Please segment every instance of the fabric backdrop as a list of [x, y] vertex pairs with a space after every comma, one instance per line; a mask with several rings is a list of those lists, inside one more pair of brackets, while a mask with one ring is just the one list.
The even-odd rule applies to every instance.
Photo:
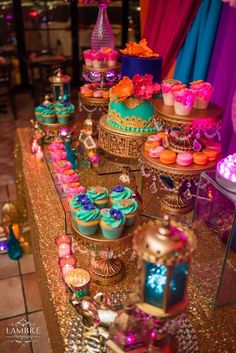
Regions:
[[222, 125], [222, 133], [223, 151], [224, 155], [236, 152], [236, 133], [233, 129], [232, 116], [232, 111], [234, 110], [233, 97], [236, 99], [235, 95], [236, 89], [236, 9], [231, 7], [226, 2], [223, 7], [212, 58], [208, 75], [208, 81], [214, 85], [214, 89], [212, 101], [222, 106], [224, 111]]
[[147, 39], [151, 48], [156, 52], [160, 53], [163, 58], [163, 64], [162, 77], [166, 76], [172, 66], [174, 61], [190, 27], [201, 2], [201, 0], [190, 0], [186, 1], [180, 0], [149, 0], [143, 32], [143, 38]]
[[203, 0], [192, 25], [188, 33], [184, 43], [179, 52], [176, 64], [176, 70], [175, 68], [174, 78], [182, 81], [187, 84], [192, 81], [200, 79], [206, 79], [214, 44], [221, 12], [222, 2], [221, 0]]

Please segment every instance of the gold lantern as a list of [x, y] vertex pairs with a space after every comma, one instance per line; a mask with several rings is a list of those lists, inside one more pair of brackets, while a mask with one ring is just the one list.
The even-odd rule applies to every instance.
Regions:
[[196, 239], [193, 232], [188, 228], [177, 222], [166, 219], [163, 221], [157, 220], [149, 222], [141, 226], [136, 230], [134, 238], [134, 247], [138, 253], [140, 261], [139, 265], [141, 271], [140, 280], [138, 281], [137, 290], [139, 297], [138, 307], [147, 314], [160, 318], [165, 318], [175, 316], [184, 311], [188, 303], [187, 294], [187, 285], [189, 276], [192, 253], [196, 247]]
[[51, 83], [53, 95], [53, 98], [54, 102], [62, 101], [65, 102], [70, 102], [70, 83], [71, 79], [70, 76], [66, 75], [63, 74], [61, 69], [60, 68], [55, 71], [55, 75], [51, 76], [49, 79], [49, 80]]

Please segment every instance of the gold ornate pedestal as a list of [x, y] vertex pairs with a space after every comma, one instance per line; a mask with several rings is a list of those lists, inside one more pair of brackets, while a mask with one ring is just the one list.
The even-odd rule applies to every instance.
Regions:
[[140, 157], [141, 152], [141, 148], [150, 133], [141, 134], [139, 133], [122, 131], [113, 127], [108, 124], [106, 120], [106, 116], [104, 116], [100, 119], [99, 128], [99, 132], [98, 143], [101, 148], [105, 151], [112, 155], [124, 158], [136, 158]]
[[39, 124], [46, 134], [46, 137], [48, 137], [48, 142], [50, 142], [53, 137], [58, 135], [59, 132], [61, 128], [66, 127], [72, 130], [75, 124], [75, 119], [70, 119], [68, 122], [64, 123], [54, 123], [50, 124], [40, 121], [38, 121]]
[[89, 267], [89, 271], [91, 275], [92, 279], [95, 283], [107, 286], [115, 284], [119, 282], [124, 278], [125, 274], [125, 265], [123, 261], [118, 257], [114, 257], [115, 250], [119, 250], [122, 245], [127, 244], [133, 236], [133, 232], [140, 222], [140, 218], [138, 218], [133, 226], [129, 227], [125, 227], [123, 231], [122, 236], [116, 239], [108, 239], [103, 236], [101, 229], [100, 229], [93, 235], [86, 235], [81, 233], [71, 217], [71, 223], [73, 234], [77, 237], [82, 240], [85, 245], [91, 250], [91, 259]]

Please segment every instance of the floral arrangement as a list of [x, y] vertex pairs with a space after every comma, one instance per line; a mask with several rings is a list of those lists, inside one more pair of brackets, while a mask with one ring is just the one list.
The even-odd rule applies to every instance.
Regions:
[[123, 54], [141, 57], [158, 57], [159, 55], [158, 53], [154, 53], [152, 49], [148, 47], [148, 44], [146, 39], [142, 39], [139, 43], [135, 42], [130, 42], [126, 44], [126, 48], [119, 51]]
[[91, 199], [85, 194], [79, 194], [77, 198], [77, 201], [83, 206], [87, 205], [91, 205], [92, 203]]
[[111, 217], [117, 220], [119, 220], [123, 218], [124, 217], [122, 212], [113, 208], [111, 208], [109, 212]]
[[118, 102], [121, 102], [132, 96], [133, 97], [137, 99], [146, 100], [151, 98], [153, 94], [157, 93], [160, 89], [160, 85], [157, 83], [153, 83], [153, 76], [151, 75], [146, 74], [143, 76], [139, 74], [137, 74], [133, 76], [132, 81], [129, 77], [125, 76], [124, 76], [122, 80], [121, 80], [111, 89], [111, 93], [118, 98]]
[[112, 192], [121, 192], [125, 190], [124, 186], [120, 185], [117, 186], [112, 189]]

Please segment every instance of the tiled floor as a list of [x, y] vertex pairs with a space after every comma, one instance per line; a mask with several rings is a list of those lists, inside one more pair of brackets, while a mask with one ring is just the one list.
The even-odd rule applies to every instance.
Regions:
[[[0, 353], [47, 353], [51, 352], [49, 344], [48, 336], [45, 319], [42, 311], [42, 307], [33, 260], [33, 254], [25, 255], [18, 261], [11, 260], [7, 254], [0, 255]], [[9, 197], [11, 200], [15, 200], [16, 195], [14, 179], [14, 144], [16, 127], [29, 126], [33, 113], [33, 102], [28, 94], [22, 94], [17, 96], [17, 103], [18, 121], [14, 121], [11, 113], [5, 114], [0, 114], [0, 210], [3, 202]], [[21, 320], [24, 319], [37, 327], [40, 333], [38, 339], [34, 338], [33, 342], [20, 343], [12, 342], [8, 335], [8, 330]]]

